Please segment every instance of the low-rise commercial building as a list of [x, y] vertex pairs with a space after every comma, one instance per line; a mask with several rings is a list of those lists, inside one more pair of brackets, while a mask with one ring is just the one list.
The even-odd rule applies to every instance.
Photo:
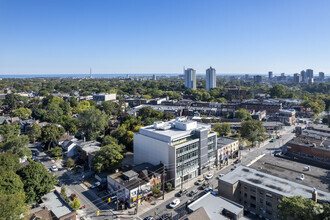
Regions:
[[103, 93], [99, 94], [94, 94], [93, 97], [93, 101], [98, 102], [108, 101], [112, 101], [116, 100], [116, 94], [114, 93]]
[[295, 121], [296, 117], [295, 119], [296, 111], [294, 109], [290, 109], [286, 110], [282, 109], [280, 111], [276, 113], [276, 116], [280, 122], [284, 123], [286, 125], [292, 125]]
[[238, 140], [233, 139], [224, 137], [219, 137], [217, 141], [218, 156], [217, 157], [217, 165], [221, 167], [221, 166], [230, 164], [228, 163], [230, 157], [232, 159], [238, 157], [239, 148], [239, 144]]
[[138, 164], [146, 162], [156, 165], [160, 162], [164, 163], [167, 169], [168, 179], [172, 180], [174, 187], [181, 185], [181, 183], [189, 180], [208, 171], [211, 166], [215, 165], [217, 156], [217, 137], [216, 133], [211, 131], [211, 126], [188, 120], [184, 117], [182, 117], [166, 122], [155, 122], [153, 125], [140, 128], [139, 132], [134, 134], [134, 163]]
[[276, 100], [272, 100], [268, 99], [266, 100], [245, 100], [241, 102], [240, 107], [249, 110], [253, 110], [257, 112], [266, 110], [267, 114], [272, 115], [274, 115], [282, 109], [282, 103]]
[[284, 146], [283, 151], [285, 154], [304, 159], [309, 160], [311, 160], [321, 164], [326, 164], [329, 168], [330, 164], [330, 141], [328, 137], [322, 136], [319, 134], [307, 134], [304, 132], [303, 134], [296, 137], [291, 140]]
[[53, 191], [41, 197], [42, 202], [39, 207], [45, 207], [50, 211], [52, 218], [52, 219], [63, 220], [76, 220], [76, 211], [67, 203], [64, 200], [61, 196], [57, 191]]
[[[275, 176], [261, 172], [246, 166], [239, 166], [239, 167], [220, 178], [218, 182], [218, 191], [219, 195], [245, 206], [243, 207], [252, 214], [259, 216], [260, 218], [273, 219], [279, 219], [278, 213], [279, 211], [279, 202], [282, 197], [301, 196], [304, 198], [310, 199], [315, 198], [316, 192], [313, 188]], [[330, 202], [330, 193], [321, 191], [318, 191], [316, 200]]]
[[[243, 217], [243, 206], [227, 199], [216, 195], [214, 195], [209, 192], [203, 196], [192, 203], [188, 205], [188, 209], [193, 212], [194, 212], [200, 209], [200, 208], [204, 208], [204, 210], [209, 218], [209, 219], [214, 220], [223, 220], [230, 219], [237, 220]], [[189, 216], [188, 219], [190, 219]]]
[[132, 170], [125, 172], [118, 172], [114, 174], [110, 175], [107, 176], [107, 180], [109, 192], [116, 193], [118, 199], [124, 203], [126, 203], [129, 207], [133, 207], [134, 206], [139, 202], [146, 196], [152, 193], [150, 190], [150, 182], [140, 178], [138, 173]]

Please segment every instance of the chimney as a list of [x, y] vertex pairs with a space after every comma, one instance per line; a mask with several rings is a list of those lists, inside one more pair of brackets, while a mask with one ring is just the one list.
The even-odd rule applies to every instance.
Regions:
[[318, 194], [316, 190], [316, 188], [313, 188], [312, 197], [312, 201], [313, 199], [316, 203], [318, 199]]

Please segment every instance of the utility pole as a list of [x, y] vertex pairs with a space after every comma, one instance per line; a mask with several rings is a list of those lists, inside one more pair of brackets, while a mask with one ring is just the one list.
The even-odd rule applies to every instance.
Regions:
[[165, 173], [165, 166], [163, 163], [163, 168], [162, 179], [163, 193], [163, 199], [164, 201], [165, 189], [165, 177], [164, 179]]
[[118, 192], [116, 190], [116, 195], [117, 199], [116, 197], [117, 202], [116, 200], [117, 206], [117, 212], [118, 210], [119, 201]]
[[139, 180], [139, 184], [137, 196], [137, 200], [136, 211], [136, 215], [138, 212], [138, 207], [139, 201], [140, 187], [140, 182]]
[[181, 176], [181, 190], [183, 190], [183, 176]]

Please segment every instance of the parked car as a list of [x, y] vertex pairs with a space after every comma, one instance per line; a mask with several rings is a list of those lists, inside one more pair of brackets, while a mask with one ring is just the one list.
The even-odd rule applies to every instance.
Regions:
[[58, 170], [57, 166], [53, 165], [52, 167], [51, 165], [51, 170], [54, 172], [58, 171]]
[[310, 169], [311, 171], [310, 166], [306, 166], [305, 168], [304, 166], [304, 171], [310, 171]]
[[184, 195], [188, 192], [186, 189], [183, 189], [179, 191], [176, 195], [178, 197], [180, 197]]
[[236, 169], [236, 166], [235, 166], [231, 168], [232, 171]]
[[205, 179], [203, 178], [198, 179], [195, 183], [195, 185], [202, 185], [204, 183]]
[[199, 188], [200, 190], [204, 190], [209, 187], [209, 183], [204, 182]]
[[172, 208], [174, 208], [180, 204], [180, 199], [175, 199], [168, 205]]
[[100, 182], [98, 182], [94, 183], [91, 187], [91, 189], [93, 189], [99, 186], [100, 186]]
[[219, 179], [225, 175], [223, 174], [219, 174], [217, 177], [217, 179]]
[[144, 220], [154, 220], [154, 217], [150, 216], [149, 217], [145, 217]]
[[301, 175], [296, 178], [296, 179], [300, 180], [304, 180], [304, 174], [301, 174]]
[[173, 219], [171, 217], [173, 216], [169, 213], [166, 213], [162, 215], [161, 218], [162, 220]]
[[191, 197], [197, 194], [199, 192], [197, 190], [193, 190], [189, 192], [188, 196]]
[[207, 180], [211, 180], [209, 179], [213, 178], [213, 174], [210, 174], [210, 173], [206, 175], [205, 178]]

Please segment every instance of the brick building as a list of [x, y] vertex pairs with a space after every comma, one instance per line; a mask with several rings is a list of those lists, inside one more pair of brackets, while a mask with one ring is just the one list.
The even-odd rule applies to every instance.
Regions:
[[[280, 219], [278, 215], [279, 210], [278, 207], [280, 199], [284, 196], [286, 197], [295, 196], [302, 196], [303, 198], [312, 199], [314, 194], [313, 188], [275, 176], [261, 172], [252, 168], [240, 166], [219, 179], [218, 184], [218, 191], [219, 195], [245, 206], [243, 207], [252, 214], [266, 219]], [[324, 201], [328, 202], [330, 197], [330, 193], [321, 191], [317, 191], [317, 201]]]
[[241, 102], [240, 107], [248, 110], [253, 110], [257, 112], [266, 110], [267, 114], [274, 115], [282, 109], [282, 104], [279, 102], [275, 100], [265, 100], [261, 101], [257, 100], [246, 100]]

